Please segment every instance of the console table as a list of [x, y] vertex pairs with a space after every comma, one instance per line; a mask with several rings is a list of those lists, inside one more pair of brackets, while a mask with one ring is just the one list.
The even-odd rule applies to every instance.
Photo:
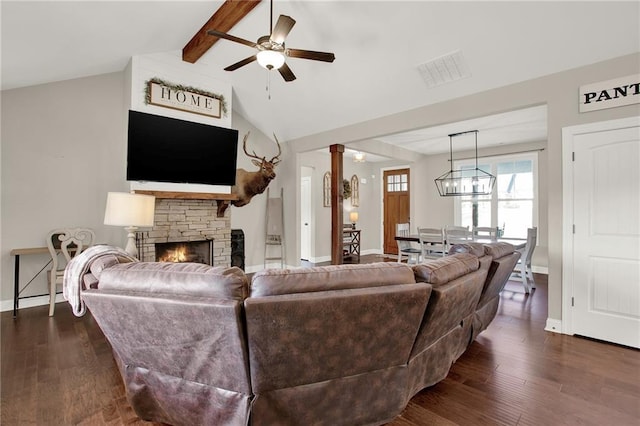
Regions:
[[20, 258], [21, 255], [49, 254], [49, 251], [47, 247], [35, 247], [33, 248], [27, 248], [13, 249], [9, 252], [11, 256], [15, 256], [14, 273], [14, 289], [13, 312], [13, 317], [16, 318], [19, 303], [19, 299], [33, 297], [44, 296], [44, 294], [22, 297], [20, 297], [20, 293], [29, 286], [34, 279], [49, 265], [53, 262], [51, 258], [31, 279], [21, 290], [19, 287], [19, 280]]
[[351, 228], [343, 228], [343, 260], [357, 258], [357, 264], [360, 260], [360, 245], [361, 231]]

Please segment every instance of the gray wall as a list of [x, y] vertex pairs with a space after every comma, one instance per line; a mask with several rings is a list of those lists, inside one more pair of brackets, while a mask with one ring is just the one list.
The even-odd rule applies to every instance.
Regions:
[[[13, 291], [13, 264], [9, 252], [12, 248], [44, 245], [44, 236], [49, 229], [61, 226], [89, 226], [96, 230], [99, 242], [124, 245], [124, 230], [102, 225], [106, 193], [110, 191], [125, 191], [129, 188], [124, 179], [126, 155], [126, 114], [123, 72], [103, 75], [12, 90], [2, 91], [2, 190], [1, 285], [0, 294], [4, 309], [9, 309]], [[578, 113], [578, 89], [580, 85], [606, 80], [639, 72], [640, 54], [634, 54], [457, 99], [298, 139], [285, 144], [277, 179], [271, 184], [272, 192], [285, 187], [285, 213], [287, 224], [287, 264], [296, 265], [299, 257], [299, 196], [300, 166], [306, 165], [297, 154], [339, 143], [361, 142], [382, 135], [473, 118], [545, 103], [548, 108], [548, 134], [546, 160], [547, 192], [539, 195], [547, 204], [547, 224], [540, 223], [540, 240], [547, 240], [549, 276], [549, 318], [561, 319], [562, 227], [562, 179], [561, 135], [562, 127], [640, 115], [638, 104], [582, 114]], [[261, 265], [264, 237], [264, 215], [266, 199], [263, 194], [254, 199], [250, 205], [232, 210], [232, 227], [244, 228], [247, 236], [247, 264]], [[412, 213], [413, 221], [444, 221], [451, 217], [452, 207], [435, 195], [423, 192], [413, 184]], [[382, 242], [370, 239], [381, 222], [379, 205], [370, 209], [359, 208], [363, 220], [366, 212], [378, 222], [358, 224], [363, 230], [364, 249], [380, 248]], [[272, 143], [246, 120], [234, 113], [232, 125], [243, 133], [252, 128], [251, 142], [258, 152]], [[423, 160], [415, 170], [413, 181], [423, 172], [428, 185], [433, 183], [430, 175], [441, 171], [443, 160], [435, 157]], [[31, 256], [22, 265], [23, 278], [32, 275], [47, 261], [47, 256]], [[317, 257], [325, 251], [325, 225], [318, 226], [315, 248]], [[44, 293], [46, 281], [42, 275], [24, 294]], [[377, 182], [371, 180], [371, 204], [375, 204]], [[250, 166], [240, 152], [239, 167]], [[379, 178], [380, 171], [369, 170]], [[345, 163], [345, 176], [350, 174]], [[361, 185], [361, 199], [365, 188]]]
[[[439, 197], [433, 180], [446, 171], [449, 166], [449, 153], [440, 155], [429, 156], [411, 165], [411, 174], [412, 182], [420, 182], [421, 186], [415, 187], [411, 199], [411, 211], [413, 222], [417, 225], [439, 227], [453, 224], [454, 212], [454, 197]], [[479, 150], [478, 156], [492, 156], [529, 151], [537, 152], [538, 156], [538, 219], [537, 224], [539, 231], [538, 244], [536, 248], [532, 262], [534, 270], [543, 271], [548, 267], [548, 207], [547, 146], [546, 140], [541, 142], [512, 145], [507, 145]], [[462, 158], [473, 157], [474, 152], [459, 152], [455, 154], [455, 158]]]
[[[81, 226], [92, 227], [96, 232], [98, 242], [125, 244], [124, 229], [102, 225], [107, 191], [125, 191], [129, 189], [124, 178], [126, 162], [124, 91], [123, 72], [10, 90], [2, 91], [2, 174], [1, 299], [5, 309], [13, 296], [13, 258], [8, 254], [12, 248], [45, 246], [45, 234], [53, 228]], [[21, 276], [23, 280], [35, 274], [51, 258], [47, 255], [23, 256], [21, 264]], [[46, 293], [46, 277], [43, 272], [25, 291], [24, 295]]]
[[[367, 183], [360, 183], [360, 205], [352, 208], [360, 213], [356, 228], [361, 230], [361, 253], [379, 253], [381, 245], [380, 240], [380, 202], [378, 178], [376, 174], [376, 168], [373, 163], [354, 163], [349, 155], [343, 155], [343, 177], [349, 181], [354, 173], [360, 179], [365, 178]], [[323, 153], [315, 152], [299, 153], [297, 159], [298, 175], [300, 167], [308, 167], [312, 169], [311, 177], [312, 181], [312, 229], [311, 256], [316, 261], [326, 261], [331, 259], [331, 208], [323, 206], [323, 177], [325, 173], [331, 171], [331, 158], [328, 148]], [[349, 224], [350, 201], [345, 201], [344, 206], [343, 223]], [[299, 263], [299, 256], [291, 251], [289, 263], [295, 265]], [[296, 206], [299, 218], [299, 206]], [[299, 195], [299, 184], [297, 190]], [[297, 243], [299, 251], [299, 241]]]
[[[290, 141], [292, 147], [301, 152], [317, 149], [333, 144], [348, 144], [352, 142], [369, 140], [378, 136], [459, 121], [546, 103], [548, 110], [548, 125], [546, 177], [548, 182], [547, 199], [548, 228], [539, 230], [546, 235], [548, 243], [549, 289], [549, 319], [562, 320], [562, 285], [561, 280], [562, 264], [562, 127], [640, 115], [639, 105], [633, 105], [580, 114], [578, 107], [578, 90], [581, 85], [612, 79], [640, 72], [640, 54], [636, 53], [567, 71], [416, 109], [364, 122]], [[424, 202], [434, 209], [437, 202], [427, 196]], [[427, 213], [412, 211], [412, 217], [425, 217]], [[411, 197], [416, 200], [417, 194]]]
[[[12, 309], [14, 258], [10, 256], [11, 249], [44, 246], [46, 233], [53, 228], [85, 226], [96, 230], [97, 242], [125, 246], [126, 234], [123, 228], [103, 225], [106, 194], [110, 191], [129, 191], [129, 184], [125, 181], [126, 165], [126, 136], [127, 104], [125, 94], [128, 86], [125, 72], [120, 72], [10, 90], [2, 91], [1, 210], [0, 297], [2, 310]], [[247, 265], [263, 265], [264, 227], [266, 193], [255, 197], [250, 204], [242, 208], [231, 207], [231, 227], [245, 230]], [[270, 158], [278, 152], [275, 144], [242, 117], [234, 113], [232, 117], [233, 127], [239, 130], [241, 139], [249, 130], [248, 149]], [[50, 258], [48, 254], [21, 256], [21, 285], [25, 284]], [[46, 275], [42, 272], [24, 292], [23, 296], [47, 293]], [[250, 170], [256, 170], [239, 145], [238, 166]], [[42, 303], [42, 299], [21, 300], [21, 306]], [[271, 185], [272, 191], [279, 188], [277, 179]]]

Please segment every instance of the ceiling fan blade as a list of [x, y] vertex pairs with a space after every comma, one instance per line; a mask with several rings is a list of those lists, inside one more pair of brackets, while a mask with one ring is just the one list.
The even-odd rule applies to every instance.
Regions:
[[272, 42], [279, 44], [283, 44], [287, 36], [296, 22], [294, 19], [289, 16], [285, 15], [280, 15], [276, 24], [271, 34], [270, 38]]
[[253, 62], [257, 59], [257, 55], [253, 55], [229, 66], [223, 69], [226, 71], [233, 71], [252, 62]]
[[285, 81], [289, 82], [294, 80], [297, 78], [285, 62], [278, 70], [281, 75]]
[[297, 58], [328, 62], [332, 62], [335, 60], [335, 56], [333, 53], [312, 51], [307, 50], [293, 49], [287, 48], [285, 51], [286, 56]]
[[232, 35], [217, 31], [218, 30], [208, 30], [206, 34], [217, 37], [222, 38], [239, 43], [252, 47], [256, 48], [259, 46], [254, 42], [252, 42]]

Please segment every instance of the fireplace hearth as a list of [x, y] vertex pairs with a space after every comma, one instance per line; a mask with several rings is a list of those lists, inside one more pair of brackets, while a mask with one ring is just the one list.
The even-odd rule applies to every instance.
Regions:
[[213, 240], [203, 240], [199, 241], [187, 241], [179, 242], [155, 243], [156, 262], [174, 262], [178, 263], [187, 262], [200, 263], [209, 265], [213, 265]]

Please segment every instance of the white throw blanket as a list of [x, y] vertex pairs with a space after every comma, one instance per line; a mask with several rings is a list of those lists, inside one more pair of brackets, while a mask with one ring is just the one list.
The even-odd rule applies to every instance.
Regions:
[[86, 307], [82, 297], [82, 292], [85, 288], [83, 280], [84, 275], [89, 272], [89, 269], [92, 263], [99, 258], [106, 255], [115, 255], [120, 258], [124, 258], [133, 262], [139, 261], [127, 253], [122, 249], [118, 247], [107, 245], [96, 245], [88, 248], [76, 256], [70, 261], [65, 269], [63, 285], [63, 293], [64, 297], [69, 303], [75, 316], [80, 317], [86, 313]]

